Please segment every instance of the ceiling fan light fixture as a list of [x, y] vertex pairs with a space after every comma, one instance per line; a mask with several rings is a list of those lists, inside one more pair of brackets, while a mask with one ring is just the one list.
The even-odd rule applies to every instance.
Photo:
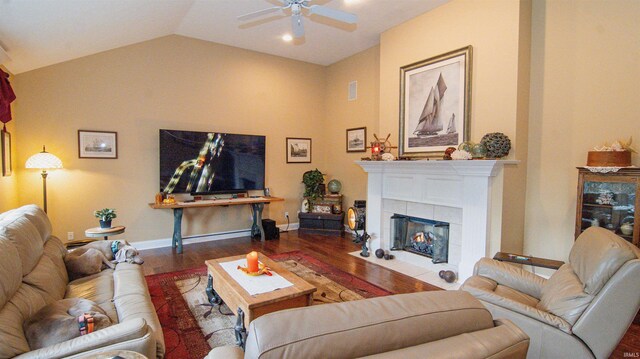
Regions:
[[[243, 21], [248, 20], [278, 11], [290, 10], [291, 21], [293, 37], [297, 38], [301, 38], [305, 36], [305, 32], [303, 22], [303, 16], [308, 16], [315, 15], [324, 17], [349, 24], [355, 24], [357, 21], [357, 15], [340, 10], [327, 7], [323, 5], [311, 5], [309, 0], [282, 0], [283, 6], [278, 6], [265, 9], [239, 16], [238, 20]], [[303, 13], [303, 9], [308, 10]]]
[[286, 42], [290, 42], [294, 39], [293, 38], [291, 34], [285, 34], [282, 36], [282, 40]]

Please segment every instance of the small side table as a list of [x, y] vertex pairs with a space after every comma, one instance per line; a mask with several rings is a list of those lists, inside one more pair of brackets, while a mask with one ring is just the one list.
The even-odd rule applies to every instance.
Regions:
[[539, 267], [547, 268], [556, 270], [561, 267], [565, 263], [562, 261], [552, 260], [543, 258], [527, 256], [522, 255], [503, 252], [499, 252], [492, 258], [496, 260], [508, 262]]
[[121, 234], [125, 232], [126, 227], [122, 226], [117, 226], [109, 228], [103, 228], [97, 227], [88, 229], [84, 232], [86, 237], [94, 238], [103, 237], [105, 241], [110, 236]]

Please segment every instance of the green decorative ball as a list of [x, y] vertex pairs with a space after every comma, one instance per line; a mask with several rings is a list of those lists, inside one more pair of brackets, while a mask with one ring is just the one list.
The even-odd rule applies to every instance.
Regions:
[[502, 133], [497, 132], [495, 133], [489, 133], [482, 137], [481, 143], [486, 147], [487, 151], [487, 158], [500, 158], [506, 156], [509, 152], [511, 148], [511, 142], [509, 138]]
[[332, 180], [328, 182], [327, 187], [330, 192], [334, 194], [336, 194], [340, 192], [342, 187], [341, 182], [335, 179], [332, 179]]
[[458, 147], [458, 150], [463, 150], [469, 153], [471, 153], [474, 143], [470, 141], [464, 141], [466, 142], [462, 142]]
[[487, 155], [487, 148], [481, 143], [476, 143], [478, 144], [474, 144], [471, 150], [471, 154], [474, 159], [478, 159], [485, 158]]

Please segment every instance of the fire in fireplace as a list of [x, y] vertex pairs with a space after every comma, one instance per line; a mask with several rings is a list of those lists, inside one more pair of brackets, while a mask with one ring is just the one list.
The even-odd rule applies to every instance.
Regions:
[[391, 217], [392, 237], [393, 244], [391, 250], [403, 250], [432, 258], [432, 263], [448, 263], [449, 223], [397, 214], [395, 214]]

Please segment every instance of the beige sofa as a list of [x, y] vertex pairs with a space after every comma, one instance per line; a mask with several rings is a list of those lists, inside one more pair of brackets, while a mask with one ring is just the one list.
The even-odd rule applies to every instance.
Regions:
[[528, 336], [508, 320], [494, 321], [489, 311], [471, 295], [462, 291], [439, 291], [395, 295], [341, 303], [320, 305], [281, 311], [261, 316], [250, 323], [245, 352], [238, 346], [217, 347], [210, 352], [207, 359], [233, 358], [306, 358], [355, 358], [359, 357], [382, 358], [525, 358], [529, 343]]
[[[164, 356], [163, 333], [148, 292], [140, 265], [124, 263], [118, 264], [115, 270], [108, 269], [96, 274], [69, 282], [63, 259], [67, 252], [62, 242], [51, 234], [51, 224], [46, 214], [35, 205], [29, 205], [0, 214], [0, 358], [46, 358], [79, 357], [107, 350], [125, 349], [139, 352], [151, 358]], [[23, 332], [23, 322], [44, 306], [58, 299], [80, 297], [97, 303], [116, 325], [58, 344], [36, 350], [31, 350]]]
[[485, 258], [476, 264], [473, 276], [466, 280], [461, 289], [470, 292], [488, 308], [495, 318], [506, 318], [511, 320], [529, 335], [531, 342], [528, 358], [608, 358], [624, 335], [640, 307], [640, 250], [611, 231], [598, 227], [591, 227], [578, 237], [571, 250], [568, 261], [547, 280], [512, 265]]

